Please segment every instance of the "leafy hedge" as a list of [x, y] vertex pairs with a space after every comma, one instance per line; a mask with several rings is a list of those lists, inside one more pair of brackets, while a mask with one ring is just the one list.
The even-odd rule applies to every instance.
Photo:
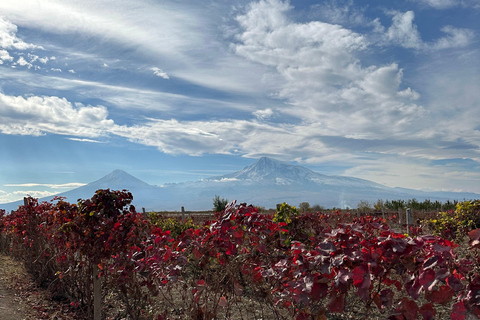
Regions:
[[[432, 235], [406, 236], [391, 230], [384, 219], [372, 217], [356, 217], [343, 212], [297, 214], [294, 208], [285, 204], [275, 217], [258, 213], [256, 207], [232, 203], [212, 221], [200, 226], [181, 224], [155, 216], [155, 221], [150, 221], [130, 206], [132, 195], [125, 191], [98, 190], [92, 198], [72, 205], [61, 200], [53, 203], [40, 203], [30, 198], [27, 205], [7, 216], [0, 217], [4, 235], [8, 236], [12, 254], [21, 259], [40, 284], [47, 286], [56, 294], [69, 300], [85, 318], [91, 318], [92, 292], [92, 267], [97, 265], [102, 271], [105, 302], [119, 300], [122, 306], [114, 316], [135, 319], [198, 319], [231, 318], [234, 313], [238, 318], [305, 319], [325, 319], [331, 315], [348, 313], [357, 318], [375, 317], [393, 319], [435, 319], [446, 308], [450, 308], [449, 317], [456, 320], [466, 319], [467, 315], [480, 316], [480, 283], [479, 266], [480, 230], [469, 231], [469, 256], [459, 257], [456, 251], [457, 245], [448, 239]], [[112, 312], [106, 302], [104, 312]]]

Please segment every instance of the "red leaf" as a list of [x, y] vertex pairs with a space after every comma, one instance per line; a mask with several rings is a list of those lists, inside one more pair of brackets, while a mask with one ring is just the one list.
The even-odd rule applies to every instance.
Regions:
[[302, 311], [303, 312], [301, 312], [297, 315], [296, 320], [306, 320], [310, 319], [309, 315], [306, 313]]
[[242, 295], [243, 291], [243, 287], [240, 283], [239, 284], [237, 280], [234, 280], [234, 291], [235, 295], [240, 296]]
[[433, 320], [435, 316], [436, 313], [432, 303], [427, 303], [420, 308], [420, 312], [424, 320]]
[[371, 283], [370, 274], [368, 271], [367, 267], [363, 265], [356, 267], [353, 271], [353, 283], [356, 287], [366, 289], [370, 287]]
[[423, 265], [423, 269], [426, 270], [432, 268], [437, 265], [439, 258], [436, 256], [432, 256], [425, 261]]
[[317, 282], [313, 284], [310, 294], [311, 296], [314, 300], [318, 301], [327, 296], [328, 290], [328, 285], [324, 283], [319, 283]]
[[442, 285], [444, 286], [440, 286], [439, 290], [434, 290], [430, 292], [426, 292], [425, 296], [427, 300], [435, 303], [444, 304], [450, 302], [454, 295], [454, 290], [448, 286]]
[[242, 238], [244, 233], [243, 232], [241, 229], [240, 230], [236, 230], [234, 234], [234, 237], [237, 238]]
[[431, 291], [436, 283], [436, 276], [435, 271], [431, 269], [428, 269], [420, 273], [419, 278], [419, 282], [420, 284], [423, 288], [425, 290]]
[[453, 305], [451, 315], [451, 319], [454, 320], [465, 320], [466, 316], [466, 308], [462, 300]]
[[221, 307], [226, 307], [227, 303], [227, 301], [225, 297], [223, 296], [219, 299], [218, 304]]
[[470, 239], [469, 244], [471, 247], [476, 248], [480, 247], [480, 229], [476, 229], [469, 232], [468, 235]]
[[446, 281], [449, 287], [450, 287], [455, 291], [459, 291], [463, 289], [463, 286], [459, 279], [452, 275], [451, 275], [446, 278]]
[[387, 288], [383, 290], [382, 290], [380, 294], [381, 301], [383, 306], [389, 309], [392, 307], [393, 300], [394, 296], [394, 292], [391, 289]]
[[340, 313], [344, 311], [344, 294], [337, 296], [336, 295], [332, 295], [329, 301], [327, 306], [330, 311], [332, 312], [336, 312]]
[[401, 313], [404, 317], [405, 319], [410, 320], [416, 320], [417, 318], [417, 314], [419, 310], [418, 305], [415, 303], [416, 302], [405, 297], [400, 302], [397, 308], [396, 309], [397, 312]]

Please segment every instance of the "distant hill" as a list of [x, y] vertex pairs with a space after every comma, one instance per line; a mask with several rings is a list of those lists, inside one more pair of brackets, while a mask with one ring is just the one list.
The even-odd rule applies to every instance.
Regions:
[[[116, 170], [102, 178], [79, 188], [58, 195], [66, 197], [68, 201], [76, 203], [78, 199], [91, 198], [97, 189], [104, 189], [119, 190], [126, 189], [132, 192], [137, 211], [144, 207], [147, 211], [178, 210], [183, 206], [188, 210], [209, 210], [213, 207], [212, 200], [215, 195], [225, 198], [268, 208], [274, 208], [277, 203], [287, 202], [292, 205], [297, 205], [301, 202], [308, 201], [311, 205], [319, 204], [327, 208], [335, 207], [340, 208], [350, 207], [354, 209], [361, 200], [373, 202], [379, 199], [390, 200], [417, 198], [420, 202], [426, 199], [442, 201], [480, 198], [480, 195], [472, 193], [430, 192], [401, 188], [392, 188], [367, 180], [350, 177], [324, 175], [304, 167], [264, 157], [252, 164], [239, 171], [224, 175], [196, 181], [177, 183], [170, 183], [160, 187], [150, 185], [121, 170]], [[1, 204], [0, 207], [8, 211], [16, 209], [24, 201], [18, 201], [13, 203]], [[49, 200], [54, 197], [39, 199], [45, 201]]]

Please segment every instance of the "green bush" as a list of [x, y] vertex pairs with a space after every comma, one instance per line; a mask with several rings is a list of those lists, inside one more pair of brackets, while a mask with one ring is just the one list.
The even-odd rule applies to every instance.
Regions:
[[193, 219], [190, 218], [184, 221], [179, 220], [175, 218], [168, 218], [154, 212], [150, 214], [150, 221], [151, 225], [155, 226], [165, 231], [169, 230], [171, 237], [175, 238], [181, 234], [186, 230], [193, 228], [198, 228], [198, 226], [193, 223]]
[[480, 200], [475, 200], [473, 201], [469, 201], [459, 202], [456, 206], [455, 211], [444, 212], [440, 212], [436, 218], [427, 220], [427, 224], [431, 227], [434, 234], [441, 236], [445, 238], [452, 239], [465, 235], [472, 230], [480, 227]]
[[225, 210], [227, 203], [228, 205], [228, 200], [223, 198], [219, 198], [221, 197], [217, 195], [216, 194], [213, 200], [213, 204], [214, 208], [213, 207], [214, 212], [221, 212]]
[[297, 210], [295, 206], [291, 206], [284, 202], [280, 206], [274, 216], [273, 221], [278, 223], [279, 222], [283, 222], [289, 224], [291, 221], [291, 217], [293, 216], [297, 216], [301, 213]]

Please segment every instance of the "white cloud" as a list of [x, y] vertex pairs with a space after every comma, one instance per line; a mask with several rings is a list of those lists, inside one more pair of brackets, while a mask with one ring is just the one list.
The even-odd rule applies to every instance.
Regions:
[[[123, 45], [137, 47], [145, 53], [164, 56], [181, 57], [185, 47], [195, 48], [204, 45], [203, 22], [194, 12], [186, 12], [178, 9], [179, 3], [167, 1], [160, 3], [143, 0], [133, 2], [129, 0], [118, 0], [115, 5], [116, 10], [112, 10], [111, 1], [90, 1], [86, 2], [73, 0], [55, 0], [44, 2], [39, 5], [36, 0], [2, 0], [0, 4], [0, 12], [13, 23], [21, 26], [43, 30], [52, 33], [62, 34], [89, 35], [103, 41], [112, 41]], [[9, 25], [9, 30], [13, 28]]]
[[156, 76], [166, 79], [170, 79], [169, 78], [168, 74], [161, 69], [156, 67], [153, 67], [149, 69], [152, 70]]
[[447, 36], [439, 39], [431, 44], [431, 48], [436, 50], [441, 49], [453, 48], [464, 47], [468, 46], [475, 38], [475, 34], [472, 30], [456, 28], [452, 26], [446, 26], [440, 30], [448, 35]]
[[408, 11], [404, 13], [400, 12], [394, 12], [392, 19], [392, 25], [388, 29], [386, 33], [387, 39], [392, 42], [403, 47], [408, 48], [420, 49], [422, 46], [422, 41], [416, 25], [413, 22], [415, 15], [413, 11]]
[[52, 196], [56, 194], [58, 192], [42, 191], [21, 191], [5, 192], [0, 190], [0, 203], [5, 203], [12, 202], [20, 200], [22, 200], [24, 197], [31, 196], [35, 198], [40, 198]]
[[[255, 62], [273, 67], [283, 80], [275, 96], [287, 100], [288, 104], [277, 108], [278, 111], [303, 120], [306, 124], [317, 123], [318, 127], [316, 134], [330, 135], [334, 132], [342, 136], [382, 138], [398, 134], [421, 119], [425, 114], [425, 109], [421, 106], [411, 104], [410, 100], [418, 99], [419, 94], [410, 88], [402, 89], [403, 72], [395, 63], [384, 66], [372, 66], [364, 68], [356, 57], [359, 52], [367, 48], [369, 44], [363, 36], [340, 26], [316, 21], [305, 23], [294, 23], [285, 16], [290, 7], [286, 1], [270, 0], [251, 4], [245, 14], [237, 18], [243, 30], [238, 36], [240, 42], [235, 45], [236, 53]], [[396, 28], [401, 29], [399, 21]], [[397, 37], [402, 34], [398, 30]]]
[[269, 108], [266, 108], [268, 109], [254, 111], [252, 114], [260, 120], [264, 120], [269, 118], [272, 117], [273, 113], [273, 110]]
[[27, 43], [20, 39], [16, 36], [17, 30], [17, 26], [1, 17], [0, 18], [0, 47], [6, 49], [15, 49], [19, 50], [34, 49], [43, 49], [42, 47], [33, 44]]
[[56, 72], [62, 72], [62, 70], [58, 68], [50, 68], [51, 71]]
[[68, 72], [74, 74], [76, 73], [73, 69], [69, 69]]
[[424, 42], [421, 38], [417, 25], [414, 23], [415, 13], [412, 11], [403, 12], [393, 11], [388, 13], [392, 14], [392, 24], [387, 30], [380, 24], [379, 19], [373, 20], [374, 29], [374, 33], [382, 38], [379, 42], [382, 45], [394, 45], [416, 50], [423, 51], [442, 50], [452, 48], [460, 48], [465, 47], [471, 44], [475, 38], [475, 34], [472, 30], [453, 27], [454, 26], [445, 26], [440, 29], [446, 36], [430, 42]]
[[103, 142], [91, 139], [79, 138], [66, 138], [69, 140], [81, 142], [98, 143], [103, 143]]
[[9, 62], [13, 61], [14, 58], [11, 56], [10, 55], [8, 51], [4, 50], [0, 50], [0, 64], [3, 64], [4, 61], [11, 61]]
[[72, 182], [74, 183], [56, 184], [51, 184], [33, 183], [13, 184], [6, 184], [3, 186], [8, 187], [45, 187], [57, 189], [65, 189], [63, 188], [70, 189], [77, 188], [86, 185], [85, 183], [80, 183]]
[[104, 134], [105, 130], [114, 124], [112, 120], [107, 119], [108, 113], [106, 108], [102, 106], [85, 106], [79, 103], [74, 105], [65, 99], [56, 97], [42, 97], [34, 96], [26, 98], [19, 96], [10, 96], [0, 93], [0, 132], [7, 134], [34, 135], [36, 136], [48, 133], [87, 137], [97, 137]]
[[319, 17], [323, 21], [335, 24], [339, 24], [345, 26], [361, 26], [370, 25], [371, 21], [364, 15], [364, 10], [356, 8], [354, 4], [353, 0], [332, 0], [328, 1], [324, 1], [323, 3], [313, 5], [310, 9], [310, 15], [314, 17]]
[[46, 64], [49, 60], [49, 59], [48, 57], [44, 57], [42, 58], [38, 58], [38, 59], [42, 64]]
[[21, 66], [27, 66], [28, 69], [32, 68], [33, 66], [31, 63], [27, 62], [23, 56], [19, 57], [19, 58], [16, 63], [17, 64]]
[[446, 9], [458, 6], [465, 7], [467, 7], [480, 8], [480, 3], [476, 0], [415, 0], [417, 1], [424, 4], [432, 7], [436, 9]]
[[403, 98], [407, 98], [413, 100], [417, 100], [420, 98], [420, 94], [417, 92], [413, 90], [409, 87], [407, 89], [402, 91], [398, 91], [397, 94], [398, 95]]

